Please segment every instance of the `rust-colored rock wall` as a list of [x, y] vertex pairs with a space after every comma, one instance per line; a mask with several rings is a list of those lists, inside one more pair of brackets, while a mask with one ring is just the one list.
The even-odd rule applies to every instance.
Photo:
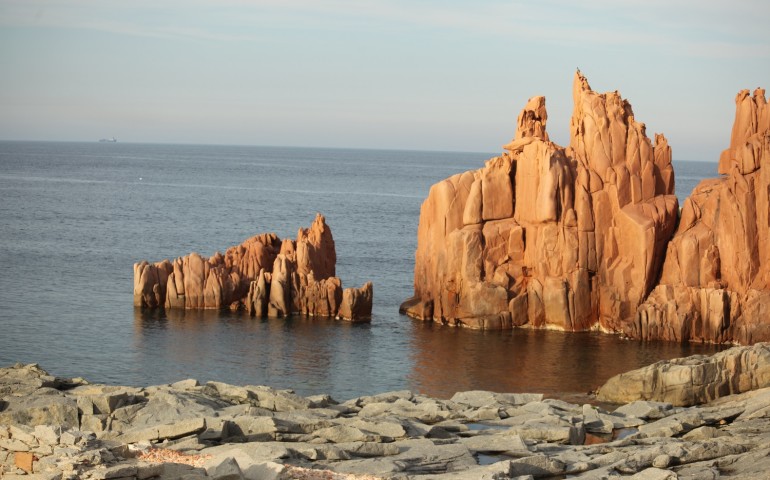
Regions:
[[770, 340], [770, 187], [770, 114], [764, 90], [758, 88], [751, 96], [746, 89], [736, 96], [736, 114], [729, 148], [722, 153], [718, 167], [721, 178], [702, 181], [685, 201], [676, 233], [669, 244], [660, 284], [639, 309], [634, 322], [627, 326], [627, 334], [641, 338], [661, 338], [680, 341], [732, 342], [746, 344]]
[[548, 140], [544, 97], [531, 98], [518, 118], [516, 136], [501, 156], [490, 159], [482, 169], [454, 176], [433, 186], [421, 209], [415, 269], [415, 295], [400, 306], [402, 311], [415, 318], [480, 329], [501, 329], [522, 326], [570, 331], [594, 329], [625, 334], [634, 338], [745, 344], [770, 340], [770, 110], [763, 89], [741, 91], [736, 98], [736, 114], [729, 148], [721, 154], [718, 170], [722, 178], [701, 181], [678, 213], [670, 148], [664, 136], [656, 133], [654, 144], [646, 134], [645, 124], [636, 121], [630, 104], [616, 92], [599, 94], [591, 90], [586, 79], [578, 71], [573, 84], [574, 109], [570, 125], [570, 146], [564, 149]]
[[564, 148], [548, 140], [544, 97], [531, 98], [518, 118], [516, 136], [501, 156], [490, 159], [482, 169], [453, 176], [433, 186], [421, 209], [415, 267], [415, 295], [400, 308], [411, 317], [474, 328], [493, 329], [527, 326], [573, 331], [592, 329], [616, 331], [634, 316], [636, 309], [654, 286], [660, 272], [666, 245], [676, 225], [678, 205], [674, 192], [674, 174], [671, 165], [671, 151], [663, 135], [656, 136], [654, 145], [646, 135], [644, 124], [636, 122], [630, 104], [614, 92], [603, 94], [592, 92], [584, 76], [576, 74], [573, 88], [574, 106], [569, 147]]
[[299, 229], [296, 241], [279, 239], [274, 233], [256, 235], [237, 246], [228, 248], [224, 255], [217, 253], [208, 259], [194, 252], [171, 262], [165, 260], [152, 264], [145, 261], [134, 264], [134, 306], [146, 308], [213, 309], [232, 308], [244, 308], [253, 316], [282, 317], [293, 314], [328, 317], [337, 317], [353, 321], [370, 319], [372, 306], [372, 290], [370, 282], [361, 289], [343, 289], [340, 279], [335, 276], [336, 252], [331, 230], [319, 213], [309, 229]]

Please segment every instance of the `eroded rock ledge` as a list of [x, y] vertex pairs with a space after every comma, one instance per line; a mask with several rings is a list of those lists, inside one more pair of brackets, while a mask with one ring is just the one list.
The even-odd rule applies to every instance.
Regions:
[[[355, 398], [341, 403], [326, 395], [302, 397], [291, 391], [261, 386], [238, 386], [212, 381], [202, 384], [193, 379], [143, 388], [89, 384], [86, 380], [54, 378], [34, 364], [0, 368], [0, 474], [5, 479], [218, 479], [222, 480], [357, 479], [422, 479], [489, 480], [578, 477], [595, 479], [622, 476], [649, 479], [765, 478], [770, 465], [770, 345], [751, 347], [735, 347], [717, 359], [693, 357], [647, 367], [645, 371], [667, 371], [666, 365], [678, 365], [695, 372], [699, 365], [711, 364], [714, 376], [744, 387], [741, 395], [726, 395], [734, 390], [714, 389], [715, 396], [697, 397], [674, 393], [700, 389], [697, 375], [668, 375], [667, 391], [676, 402], [649, 399], [643, 390], [626, 391], [625, 404], [611, 408], [574, 404], [527, 393], [459, 392], [446, 401], [403, 390]], [[640, 379], [633, 371], [625, 377], [627, 387]], [[719, 397], [711, 403], [698, 406], [676, 406]]]
[[632, 338], [748, 343], [770, 339], [770, 202], [770, 112], [762, 90], [757, 90], [751, 98], [746, 90], [737, 97], [738, 109], [730, 148], [721, 155], [720, 172], [729, 176], [702, 182], [685, 203], [680, 220], [670, 150], [665, 136], [656, 133], [654, 143], [647, 137], [645, 125], [635, 119], [631, 105], [616, 92], [600, 94], [592, 91], [585, 77], [577, 72], [573, 84], [574, 109], [570, 124], [570, 145], [564, 148], [549, 141], [544, 97], [531, 98], [519, 116], [515, 138], [502, 155], [488, 160], [482, 169], [458, 174], [434, 185], [421, 208], [414, 276], [414, 296], [401, 304], [401, 311], [414, 318], [479, 329], [505, 329], [520, 326], [570, 331], [595, 330], [623, 334]]
[[371, 318], [373, 294], [372, 282], [367, 282], [363, 287], [343, 289], [341, 280], [335, 276], [336, 252], [331, 230], [319, 213], [309, 229], [299, 229], [296, 241], [288, 239], [282, 240], [273, 233], [256, 235], [237, 246], [228, 248], [223, 256], [219, 251], [209, 259], [194, 253], [175, 259], [152, 263], [145, 261], [134, 264], [134, 306], [144, 308], [215, 309], [229, 308], [234, 309], [244, 308], [254, 317], [283, 317], [293, 314], [337, 318], [352, 321], [365, 321]]

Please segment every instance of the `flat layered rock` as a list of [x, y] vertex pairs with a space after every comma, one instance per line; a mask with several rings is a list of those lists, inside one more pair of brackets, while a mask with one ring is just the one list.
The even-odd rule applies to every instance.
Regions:
[[[458, 393], [449, 401], [404, 391], [357, 398], [338, 404], [326, 396], [304, 398], [293, 393], [261, 387], [183, 381], [170, 385], [134, 388], [93, 385], [62, 389], [39, 386], [26, 395], [3, 396], [1, 413], [8, 423], [0, 423], [0, 468], [4, 478], [165, 479], [206, 479], [287, 480], [315, 473], [319, 478], [350, 479], [467, 479], [548, 478], [573, 476], [601, 479], [620, 475], [629, 478], [751, 478], [767, 467], [767, 447], [770, 443], [770, 411], [767, 406], [770, 388], [722, 397], [710, 404], [685, 408], [649, 400], [638, 400], [609, 411], [595, 405], [577, 405], [536, 395], [472, 391]], [[34, 408], [41, 397], [52, 405], [64, 401], [75, 412], [74, 418], [101, 418], [101, 431], [89, 432], [86, 423], [58, 426], [60, 411], [37, 409], [34, 427], [26, 423], [30, 419], [14, 416], [18, 402]], [[262, 407], [265, 398], [287, 398], [297, 407], [278, 411]], [[43, 377], [48, 375], [37, 367], [28, 369]]]
[[657, 362], [646, 367], [617, 375], [609, 379], [599, 390], [597, 395], [600, 400], [615, 403], [626, 403], [638, 400], [664, 402], [677, 406], [686, 406], [704, 403], [715, 400], [723, 396], [770, 387], [770, 343], [761, 343], [747, 347], [734, 347], [711, 356], [697, 355], [683, 358]]

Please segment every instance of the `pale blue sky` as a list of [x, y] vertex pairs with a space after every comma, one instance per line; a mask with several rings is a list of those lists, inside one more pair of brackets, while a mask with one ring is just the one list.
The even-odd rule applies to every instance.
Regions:
[[516, 115], [531, 95], [546, 95], [552, 140], [567, 144], [572, 76], [579, 66], [597, 91], [617, 90], [632, 103], [637, 119], [646, 123], [649, 133], [664, 132], [680, 160], [715, 160], [728, 143], [738, 89], [770, 86], [770, 3], [765, 0], [708, 1], [646, 0], [517, 1], [285, 0], [248, 1], [224, 0], [74, 0], [70, 1], [0, 0], [0, 139], [91, 141], [113, 135], [126, 142], [199, 143], [446, 150], [495, 152], [514, 135]]

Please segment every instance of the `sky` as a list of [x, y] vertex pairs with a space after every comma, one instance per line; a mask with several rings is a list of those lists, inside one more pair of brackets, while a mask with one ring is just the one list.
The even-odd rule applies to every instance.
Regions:
[[125, 142], [268, 145], [496, 152], [513, 137], [518, 113], [530, 97], [545, 94], [551, 140], [566, 146], [572, 105], [571, 90], [574, 71], [579, 67], [595, 91], [618, 91], [632, 104], [636, 120], [646, 123], [648, 134], [664, 133], [672, 146], [674, 159], [715, 161], [729, 142], [737, 91], [770, 86], [770, 3], [765, 0], [585, 0], [577, 1], [417, 0], [71, 0], [0, 0], [0, 140], [94, 141], [112, 135]]

